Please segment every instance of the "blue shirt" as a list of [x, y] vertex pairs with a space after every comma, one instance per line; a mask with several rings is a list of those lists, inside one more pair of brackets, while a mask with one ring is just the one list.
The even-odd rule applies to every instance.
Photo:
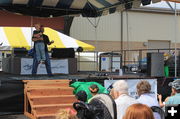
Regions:
[[166, 104], [180, 104], [180, 93], [177, 93], [173, 96], [169, 97], [168, 102], [167, 100]]

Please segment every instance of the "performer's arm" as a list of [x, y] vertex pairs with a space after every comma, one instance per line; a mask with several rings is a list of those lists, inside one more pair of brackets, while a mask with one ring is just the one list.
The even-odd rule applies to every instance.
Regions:
[[51, 41], [47, 44], [50, 45], [54, 43], [53, 39], [52, 41]]

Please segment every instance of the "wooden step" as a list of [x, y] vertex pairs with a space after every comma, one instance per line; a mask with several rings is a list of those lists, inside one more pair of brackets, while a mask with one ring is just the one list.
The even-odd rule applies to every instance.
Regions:
[[58, 80], [23, 80], [24, 83], [29, 83], [27, 84], [32, 83], [44, 83], [57, 82], [70, 82], [72, 80], [64, 79], [60, 79]]
[[44, 88], [40, 87], [35, 87], [37, 88], [29, 88], [28, 87], [27, 92], [29, 92], [31, 96], [45, 96], [60, 95], [73, 95], [73, 88], [71, 87], [48, 87]]
[[33, 103], [33, 105], [39, 105], [54, 104], [65, 104], [75, 102], [77, 101], [74, 95], [59, 95], [55, 96], [36, 96], [30, 97], [30, 98]]
[[33, 107], [32, 107], [35, 111], [37, 115], [46, 114], [57, 114], [60, 109], [71, 108], [73, 109], [73, 105], [72, 107], [73, 104], [51, 104], [47, 105], [33, 105]]
[[50, 83], [46, 84], [48, 83], [36, 84], [29, 84], [28, 83], [27, 88], [31, 88], [42, 87], [69, 87], [69, 83], [63, 82], [59, 82], [57, 83]]
[[38, 118], [36, 119], [55, 119], [57, 114], [43, 114], [35, 116]]

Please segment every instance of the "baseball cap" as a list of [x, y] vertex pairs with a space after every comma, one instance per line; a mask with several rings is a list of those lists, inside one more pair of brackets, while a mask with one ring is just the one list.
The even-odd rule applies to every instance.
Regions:
[[175, 81], [169, 83], [168, 85], [177, 90], [180, 90], [180, 79], [176, 79]]

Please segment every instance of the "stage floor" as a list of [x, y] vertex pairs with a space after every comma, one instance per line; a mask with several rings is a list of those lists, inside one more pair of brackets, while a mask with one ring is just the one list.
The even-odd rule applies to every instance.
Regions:
[[147, 75], [137, 74], [132, 73], [130, 74], [124, 74], [123, 76], [119, 76], [117, 72], [104, 72], [88, 71], [82, 71], [84, 72], [79, 72], [76, 74], [57, 74], [51, 77], [50, 77], [46, 75], [38, 75], [34, 76], [30, 75], [17, 75], [1, 72], [0, 73], [0, 80], [42, 80], [59, 79], [78, 79], [76, 80], [85, 79], [91, 79], [95, 78], [93, 79], [101, 78], [105, 79], [110, 78], [126, 78], [124, 79], [129, 78], [151, 78], [146, 76]]

